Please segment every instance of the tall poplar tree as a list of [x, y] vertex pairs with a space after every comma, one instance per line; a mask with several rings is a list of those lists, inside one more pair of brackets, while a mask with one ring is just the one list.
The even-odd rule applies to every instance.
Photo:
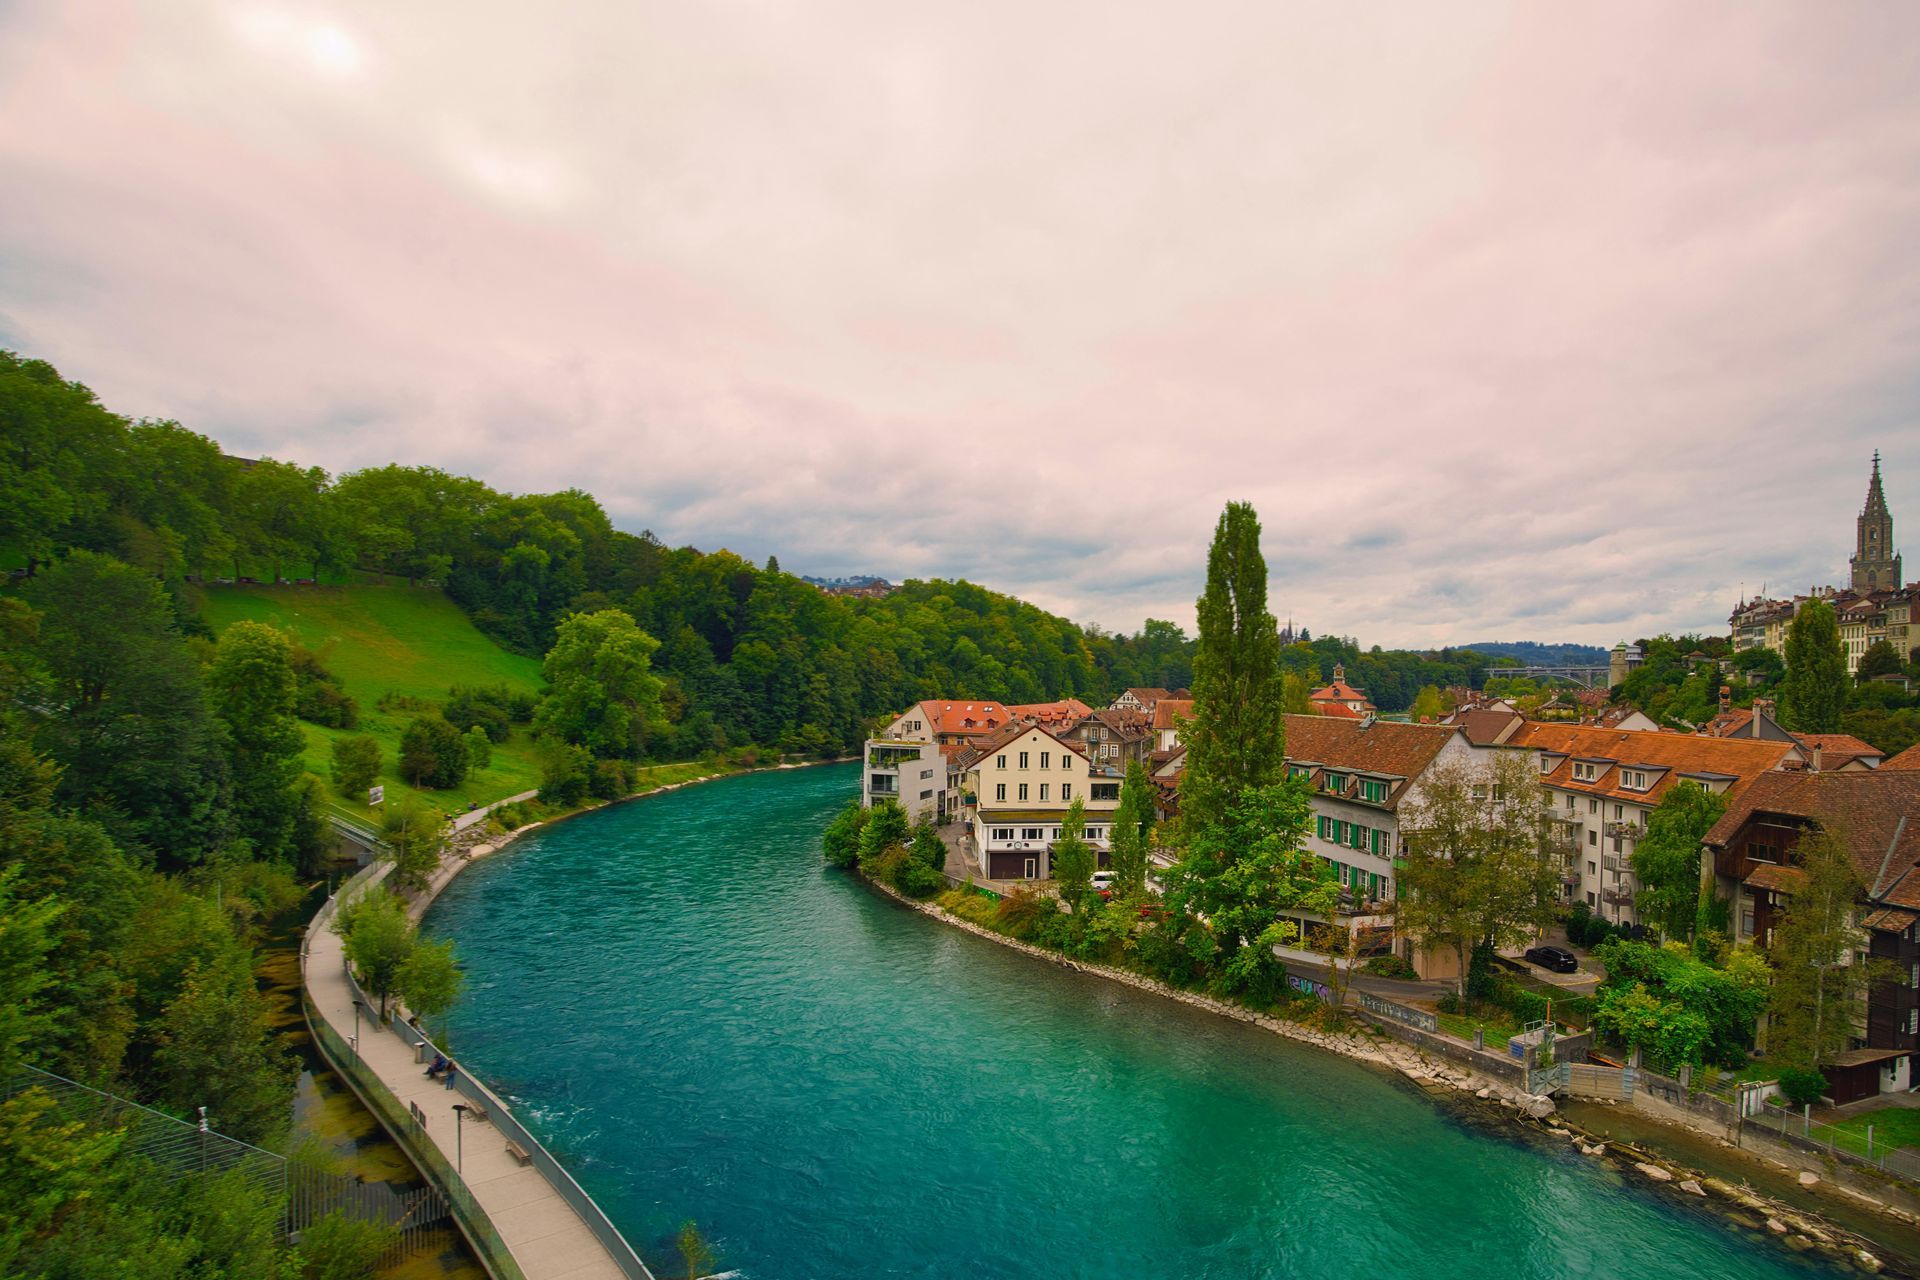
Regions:
[[1142, 764], [1136, 759], [1130, 763], [1120, 793], [1120, 804], [1112, 818], [1111, 837], [1111, 862], [1115, 877], [1116, 895], [1123, 900], [1137, 898], [1144, 892], [1150, 850], [1154, 803], [1152, 785]]
[[1849, 682], [1834, 609], [1826, 602], [1816, 598], [1803, 603], [1789, 628], [1785, 644], [1786, 673], [1781, 692], [1784, 727], [1800, 733], [1839, 733]]
[[1181, 824], [1187, 832], [1221, 821], [1246, 788], [1273, 785], [1284, 776], [1283, 688], [1276, 623], [1267, 606], [1267, 569], [1260, 547], [1260, 520], [1250, 503], [1229, 503], [1220, 517], [1209, 554], [1206, 588], [1197, 603], [1199, 641], [1194, 659], [1193, 714], [1182, 733], [1187, 755], [1180, 791]]

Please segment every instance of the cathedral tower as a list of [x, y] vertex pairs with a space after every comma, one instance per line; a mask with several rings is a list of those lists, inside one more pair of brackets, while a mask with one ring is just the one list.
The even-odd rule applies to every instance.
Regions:
[[1901, 558], [1893, 548], [1893, 524], [1883, 493], [1877, 449], [1873, 456], [1872, 471], [1865, 505], [1856, 522], [1856, 551], [1850, 560], [1852, 589], [1859, 592], [1892, 589], [1902, 585]]

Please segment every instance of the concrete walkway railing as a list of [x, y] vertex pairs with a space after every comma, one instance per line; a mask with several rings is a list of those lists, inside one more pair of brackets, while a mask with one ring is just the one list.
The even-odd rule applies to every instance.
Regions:
[[[392, 866], [377, 862], [363, 869], [323, 906], [308, 927], [302, 959], [306, 1012], [317, 1045], [427, 1176], [446, 1193], [455, 1207], [455, 1218], [482, 1263], [496, 1280], [654, 1280], [643, 1261], [587, 1194], [494, 1093], [460, 1069], [449, 1083], [426, 1078], [424, 1063], [440, 1051], [427, 1038], [401, 1021], [386, 1028], [350, 973], [342, 941], [330, 929], [339, 904], [383, 882]], [[470, 1110], [456, 1114], [450, 1102], [456, 1097]], [[452, 875], [436, 876], [435, 890]]]

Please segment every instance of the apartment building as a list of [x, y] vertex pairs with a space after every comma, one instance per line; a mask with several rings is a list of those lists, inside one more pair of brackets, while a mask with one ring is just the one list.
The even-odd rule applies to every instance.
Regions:
[[1078, 746], [1042, 725], [1018, 724], [991, 738], [968, 747], [954, 758], [967, 828], [967, 855], [982, 876], [992, 879], [1052, 879], [1053, 856], [1067, 812], [1075, 800], [1082, 801], [1086, 824], [1084, 835], [1103, 867], [1109, 861], [1112, 816], [1118, 807], [1123, 772], [1087, 759]]
[[1758, 777], [1776, 770], [1806, 768], [1806, 757], [1797, 742], [1609, 729], [1586, 726], [1529, 722], [1508, 744], [1534, 753], [1542, 786], [1547, 790], [1553, 815], [1552, 846], [1563, 860], [1562, 880], [1567, 902], [1582, 902], [1609, 921], [1624, 925], [1643, 923], [1635, 904], [1640, 886], [1632, 871], [1631, 856], [1652, 812], [1671, 789], [1686, 779], [1733, 800]]

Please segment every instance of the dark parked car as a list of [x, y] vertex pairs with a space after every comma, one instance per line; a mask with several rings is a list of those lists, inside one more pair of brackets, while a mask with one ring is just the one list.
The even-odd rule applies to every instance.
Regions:
[[1569, 951], [1561, 947], [1548, 945], [1532, 947], [1525, 952], [1525, 959], [1532, 963], [1550, 971], [1562, 973], [1576, 973], [1579, 967], [1577, 958]]

